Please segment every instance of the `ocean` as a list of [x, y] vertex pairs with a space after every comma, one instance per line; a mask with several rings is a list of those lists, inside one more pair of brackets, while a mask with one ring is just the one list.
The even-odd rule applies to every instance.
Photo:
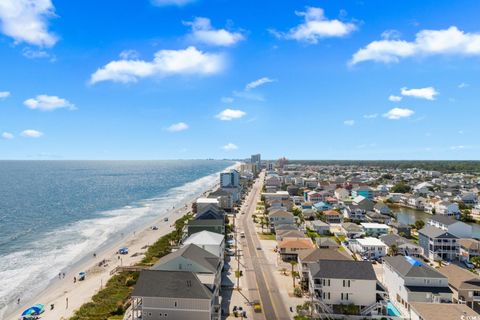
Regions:
[[8, 308], [18, 297], [25, 301], [40, 293], [61, 272], [102, 246], [114, 241], [166, 213], [173, 205], [179, 205], [199, 195], [219, 181], [218, 173], [233, 165], [232, 161], [192, 160], [173, 161], [0, 161], [0, 320]]

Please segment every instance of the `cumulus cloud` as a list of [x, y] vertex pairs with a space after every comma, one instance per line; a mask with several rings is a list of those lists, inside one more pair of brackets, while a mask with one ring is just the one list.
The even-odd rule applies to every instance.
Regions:
[[39, 131], [32, 129], [28, 129], [21, 132], [21, 136], [29, 138], [38, 138], [44, 135], [43, 134], [43, 133]]
[[263, 77], [261, 78], [251, 82], [246, 85], [245, 90], [248, 91], [255, 88], [263, 85], [267, 83], [275, 82], [276, 80], [268, 78], [269, 77]]
[[388, 98], [389, 101], [394, 102], [399, 102], [403, 99], [402, 98], [401, 96], [392, 95], [391, 94]]
[[461, 82], [463, 83], [461, 83], [457, 86], [460, 90], [461, 89], [465, 88], [469, 86], [469, 84], [467, 83]]
[[356, 30], [355, 24], [343, 22], [337, 19], [329, 20], [325, 17], [323, 8], [307, 7], [306, 11], [296, 12], [295, 14], [304, 18], [304, 22], [285, 33], [272, 30], [272, 33], [279, 38], [301, 41], [313, 44], [317, 44], [320, 39], [335, 37], [343, 37]]
[[188, 36], [194, 41], [200, 43], [216, 46], [231, 46], [242, 40], [246, 39], [241, 33], [237, 32], [232, 32], [225, 29], [215, 29], [212, 27], [210, 19], [202, 17], [196, 17], [193, 21], [189, 22], [184, 22], [185, 25], [191, 26], [191, 34]]
[[167, 131], [174, 132], [178, 132], [183, 131], [188, 129], [189, 127], [186, 123], [182, 122], [177, 123], [173, 124], [166, 129]]
[[98, 69], [91, 75], [90, 82], [92, 84], [104, 81], [110, 81], [124, 83], [135, 82], [142, 78], [157, 76], [188, 75], [196, 74], [201, 75], [210, 75], [220, 72], [224, 67], [225, 62], [223, 55], [203, 52], [192, 46], [185, 49], [179, 50], [160, 50], [155, 55], [153, 61], [135, 60], [121, 60], [113, 61]]
[[187, 4], [195, 2], [195, 0], [152, 0], [152, 4], [156, 5], [157, 6], [183, 6]]
[[238, 146], [232, 143], [228, 143], [222, 147], [224, 150], [229, 151], [237, 150], [238, 148]]
[[241, 110], [230, 109], [226, 109], [217, 114], [216, 117], [217, 118], [224, 121], [229, 121], [234, 119], [238, 119], [244, 117], [246, 114], [247, 113]]
[[406, 118], [412, 116], [414, 113], [414, 111], [410, 109], [404, 108], [393, 108], [383, 115], [383, 117], [393, 120], [397, 120], [402, 118]]
[[456, 55], [469, 56], [480, 55], [480, 33], [470, 33], [459, 30], [456, 26], [452, 26], [447, 29], [437, 30], [423, 30], [417, 33], [414, 41], [409, 41], [394, 39], [387, 39], [374, 41], [370, 43], [356, 52], [351, 59], [350, 64], [356, 64], [365, 61], [371, 61], [387, 63], [392, 63], [399, 62], [401, 59], [416, 56], [447, 55]]
[[6, 140], [10, 140], [14, 138], [14, 135], [12, 133], [8, 132], [3, 132], [1, 136], [2, 138], [2, 139]]
[[24, 105], [31, 109], [34, 109], [44, 111], [51, 111], [62, 108], [66, 108], [70, 110], [74, 110], [75, 108], [74, 104], [70, 103], [68, 100], [61, 98], [57, 96], [51, 96], [43, 94], [42, 95], [38, 95], [34, 98], [31, 98], [24, 101]]
[[0, 91], [0, 99], [4, 99], [10, 96], [12, 94], [8, 91]]
[[401, 93], [403, 96], [407, 96], [417, 98], [429, 100], [434, 100], [436, 95], [438, 95], [438, 93], [435, 89], [434, 87], [429, 87], [414, 89], [409, 89], [405, 87], [401, 89]]
[[363, 118], [368, 119], [373, 119], [378, 117], [378, 114], [376, 113], [372, 114], [367, 114], [363, 116]]
[[354, 120], [345, 120], [343, 123], [345, 124], [343, 125], [352, 126], [356, 123], [355, 122]]
[[16, 43], [24, 42], [33, 45], [44, 47], [52, 47], [58, 40], [57, 36], [48, 31], [48, 19], [55, 16], [55, 8], [50, 0], [2, 0], [0, 3], [0, 27], [2, 33], [14, 39]]

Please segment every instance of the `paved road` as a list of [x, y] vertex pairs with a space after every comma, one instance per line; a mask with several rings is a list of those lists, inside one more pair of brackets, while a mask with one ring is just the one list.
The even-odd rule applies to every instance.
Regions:
[[262, 306], [263, 314], [266, 320], [275, 319], [290, 319], [289, 314], [282, 299], [268, 265], [269, 263], [263, 251], [256, 249], [261, 247], [251, 215], [255, 213], [256, 205], [263, 187], [264, 173], [262, 172], [257, 180], [254, 184], [251, 191], [244, 204], [241, 212], [246, 212], [240, 217], [241, 225], [245, 234], [246, 245], [244, 251], [244, 261], [245, 259], [247, 277], [251, 277], [254, 274], [257, 286], [254, 290], [258, 290]]

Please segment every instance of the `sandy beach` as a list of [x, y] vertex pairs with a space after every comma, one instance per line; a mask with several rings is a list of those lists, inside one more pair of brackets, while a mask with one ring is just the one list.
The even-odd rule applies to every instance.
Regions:
[[[25, 309], [36, 303], [40, 303], [45, 305], [45, 312], [41, 316], [41, 320], [54, 320], [67, 319], [72, 316], [76, 309], [91, 299], [91, 297], [101, 289], [111, 276], [110, 272], [118, 266], [128, 266], [133, 265], [138, 262], [143, 258], [148, 246], [155, 242], [162, 236], [173, 230], [172, 224], [179, 218], [191, 210], [191, 204], [194, 199], [188, 199], [180, 206], [166, 213], [162, 213], [160, 217], [144, 226], [135, 232], [125, 236], [120, 240], [115, 242], [96, 253], [96, 257], [87, 258], [82, 262], [75, 266], [63, 277], [57, 278], [41, 293], [34, 299], [27, 301], [23, 301], [11, 312], [7, 315], [6, 320], [14, 320], [19, 319], [21, 312]], [[116, 253], [120, 247], [129, 247], [129, 254], [120, 256]], [[82, 281], [78, 281], [78, 272], [87, 272], [86, 279]], [[103, 260], [106, 260], [106, 266], [98, 266]], [[208, 189], [203, 194], [207, 193], [217, 186]], [[154, 225], [158, 227], [158, 230], [151, 230]], [[54, 309], [50, 310], [50, 304], [54, 304]], [[164, 221], [164, 216], [169, 218], [167, 222]], [[77, 277], [76, 283], [74, 283], [74, 277]], [[184, 204], [188, 204], [186, 208]]]

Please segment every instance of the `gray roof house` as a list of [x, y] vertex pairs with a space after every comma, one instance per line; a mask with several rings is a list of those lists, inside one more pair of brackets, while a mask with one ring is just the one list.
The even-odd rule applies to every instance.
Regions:
[[380, 240], [384, 243], [390, 248], [392, 248], [392, 246], [396, 246], [398, 253], [402, 255], [408, 256], [421, 257], [423, 254], [423, 248], [407, 239], [396, 234], [387, 234], [379, 237]]
[[132, 302], [132, 314], [134, 319], [141, 318], [147, 320], [173, 319], [198, 320], [211, 320], [220, 318], [220, 310], [219, 303], [216, 303], [214, 294], [200, 280], [195, 273], [186, 271], [144, 270], [141, 272], [131, 296]]
[[459, 250], [458, 238], [454, 235], [442, 229], [429, 225], [420, 230], [419, 231], [419, 244], [423, 249], [423, 253], [426, 258], [435, 261], [443, 260], [450, 261], [457, 259]]
[[408, 256], [393, 256], [384, 258], [383, 268], [384, 272], [384, 283], [389, 292], [391, 302], [404, 314], [408, 314], [411, 302], [432, 302], [439, 303], [452, 301], [452, 292], [449, 287], [447, 277], [425, 263], [421, 261]]

